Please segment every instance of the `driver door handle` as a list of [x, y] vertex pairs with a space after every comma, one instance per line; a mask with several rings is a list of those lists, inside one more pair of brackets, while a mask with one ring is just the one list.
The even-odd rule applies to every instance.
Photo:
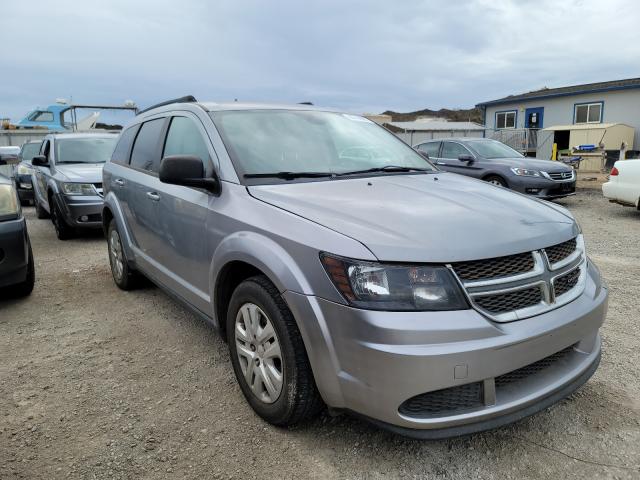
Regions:
[[155, 201], [159, 201], [161, 197], [160, 196], [157, 192], [147, 192], [146, 195], [149, 199]]
[[114, 183], [119, 186], [124, 186], [125, 184], [124, 180], [118, 178], [114, 180]]

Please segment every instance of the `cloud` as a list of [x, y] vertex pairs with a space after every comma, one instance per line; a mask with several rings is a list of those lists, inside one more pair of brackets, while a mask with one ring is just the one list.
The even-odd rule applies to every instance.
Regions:
[[477, 0], [473, 1], [383, 2], [326, 0], [264, 2], [260, 0], [215, 1], [185, 0], [181, 2], [113, 0], [109, 2], [59, 0], [55, 2], [10, 2], [4, 5], [0, 24], [5, 46], [0, 57], [3, 79], [0, 91], [0, 115], [18, 119], [37, 104], [46, 105], [58, 97], [71, 97], [78, 102], [120, 103], [131, 97], [141, 106], [187, 93], [206, 100], [307, 101], [354, 111], [411, 110], [427, 107], [468, 107], [485, 100], [539, 88], [638, 76], [638, 67], [634, 65], [640, 43], [640, 6], [628, 0], [536, 1]]

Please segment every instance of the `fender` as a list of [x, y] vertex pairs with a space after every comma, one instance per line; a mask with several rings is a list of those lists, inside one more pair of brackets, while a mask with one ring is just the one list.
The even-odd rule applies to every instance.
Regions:
[[210, 267], [210, 296], [214, 299], [220, 272], [224, 266], [233, 261], [243, 261], [261, 270], [274, 284], [280, 293], [287, 290], [304, 294], [312, 294], [312, 290], [307, 279], [295, 261], [285, 249], [273, 240], [268, 237], [258, 233], [247, 231], [239, 231], [225, 238], [215, 250]]
[[118, 200], [114, 193], [111, 191], [107, 193], [104, 199], [103, 214], [103, 219], [105, 210], [109, 210], [115, 220], [121, 238], [121, 242], [128, 262], [132, 264], [132, 267], [135, 263], [135, 255], [131, 247], [132, 243], [131, 237], [125, 221], [123, 212]]

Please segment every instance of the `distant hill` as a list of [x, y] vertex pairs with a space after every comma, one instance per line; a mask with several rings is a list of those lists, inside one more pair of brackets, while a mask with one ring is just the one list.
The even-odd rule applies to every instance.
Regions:
[[437, 110], [425, 109], [412, 112], [402, 113], [391, 111], [385, 111], [383, 114], [392, 116], [392, 121], [412, 121], [421, 116], [427, 116], [436, 117], [452, 121], [469, 121], [481, 124], [483, 119], [480, 109], [476, 108], [468, 109], [453, 109], [455, 110], [441, 108], [443, 109]]

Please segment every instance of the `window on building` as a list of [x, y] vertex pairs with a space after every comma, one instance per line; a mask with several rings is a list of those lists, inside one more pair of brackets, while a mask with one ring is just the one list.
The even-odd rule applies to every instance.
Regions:
[[597, 103], [581, 104], [575, 105], [574, 116], [574, 123], [600, 123], [602, 120], [602, 102]]
[[516, 126], [516, 111], [509, 111], [503, 112], [496, 113], [496, 129], [515, 128]]

